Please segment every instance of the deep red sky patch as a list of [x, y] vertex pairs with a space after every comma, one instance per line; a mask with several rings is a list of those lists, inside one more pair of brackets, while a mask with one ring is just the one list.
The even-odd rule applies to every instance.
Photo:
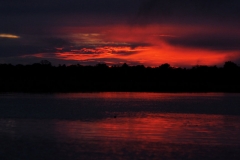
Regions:
[[73, 42], [74, 46], [66, 52], [63, 49], [56, 53], [57, 58], [67, 60], [90, 61], [97, 61], [110, 64], [115, 64], [127, 62], [134, 64], [142, 64], [148, 66], [159, 66], [159, 65], [167, 62], [174, 66], [210, 65], [217, 65], [222, 64], [230, 58], [234, 58], [239, 56], [239, 52], [232, 50], [214, 50], [210, 48], [175, 45], [168, 43], [168, 39], [178, 39], [189, 35], [200, 34], [212, 33], [212, 28], [202, 28], [198, 26], [188, 26], [166, 25], [147, 25], [143, 26], [133, 25], [132, 26], [126, 25], [109, 25], [111, 26], [91, 27], [67, 27], [59, 28], [57, 32], [65, 38], [69, 39]]

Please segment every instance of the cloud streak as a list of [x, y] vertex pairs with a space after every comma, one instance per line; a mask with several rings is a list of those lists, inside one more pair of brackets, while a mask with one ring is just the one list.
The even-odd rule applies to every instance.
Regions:
[[21, 37], [16, 35], [10, 34], [5, 34], [7, 33], [3, 34], [5, 33], [1, 34], [0, 33], [0, 38], [13, 38], [14, 39], [19, 38]]

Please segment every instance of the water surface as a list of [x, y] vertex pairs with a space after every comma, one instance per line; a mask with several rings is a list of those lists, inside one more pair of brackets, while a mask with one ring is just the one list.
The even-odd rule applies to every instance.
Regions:
[[240, 98], [240, 94], [208, 93], [116, 93], [108, 92], [106, 93], [80, 93], [58, 94], [4, 94], [0, 95], [0, 107], [1, 111], [0, 116], [0, 158], [3, 159], [240, 159], [240, 118], [239, 114]]

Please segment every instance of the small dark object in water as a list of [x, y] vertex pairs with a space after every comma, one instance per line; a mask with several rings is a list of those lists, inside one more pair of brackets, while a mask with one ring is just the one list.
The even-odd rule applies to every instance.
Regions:
[[114, 119], [115, 118], [118, 116], [114, 115]]

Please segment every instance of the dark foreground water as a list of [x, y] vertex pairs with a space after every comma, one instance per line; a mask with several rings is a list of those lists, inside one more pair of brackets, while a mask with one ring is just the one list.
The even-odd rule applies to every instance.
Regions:
[[71, 159], [240, 159], [240, 94], [207, 93], [198, 93], [194, 94], [186, 93], [113, 93], [82, 93], [60, 94], [4, 94], [0, 95], [0, 159], [15, 159], [19, 160], [32, 159], [62, 159], [66, 160]]

